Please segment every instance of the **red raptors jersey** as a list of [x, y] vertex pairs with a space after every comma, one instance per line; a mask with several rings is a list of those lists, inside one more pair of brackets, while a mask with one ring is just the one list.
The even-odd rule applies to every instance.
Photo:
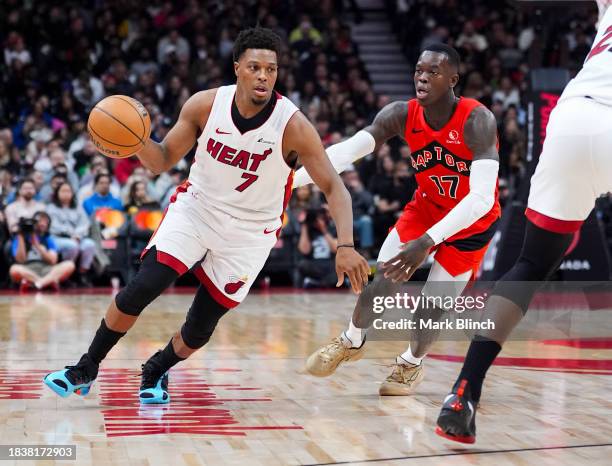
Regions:
[[[470, 170], [473, 154], [464, 141], [464, 126], [472, 110], [481, 104], [476, 100], [468, 98], [460, 98], [455, 110], [449, 121], [438, 131], [433, 130], [425, 120], [423, 108], [415, 98], [408, 102], [408, 113], [404, 137], [411, 151], [411, 162], [418, 186], [414, 199], [435, 204], [431, 207], [443, 216], [468, 194]], [[452, 238], [466, 237], [486, 230], [500, 215], [500, 207], [496, 188], [496, 200], [491, 210], [471, 226], [454, 236]]]

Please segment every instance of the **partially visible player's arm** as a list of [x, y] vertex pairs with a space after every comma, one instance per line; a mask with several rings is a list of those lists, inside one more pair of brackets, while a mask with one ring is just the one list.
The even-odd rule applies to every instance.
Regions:
[[[408, 106], [406, 102], [396, 101], [385, 106], [377, 115], [372, 124], [361, 130], [350, 138], [326, 149], [327, 154], [336, 172], [341, 173], [353, 163], [371, 153], [392, 137], [398, 135], [403, 135], [407, 114]], [[314, 182], [308, 171], [303, 166], [295, 174], [293, 187], [295, 188]]]
[[488, 212], [492, 207], [495, 201], [495, 194], [499, 165], [499, 159], [496, 146], [497, 138], [497, 127], [494, 115], [484, 107], [477, 107], [472, 111], [464, 128], [464, 140], [474, 154], [469, 176], [470, 191], [447, 215], [420, 237], [402, 246], [402, 251], [383, 265], [385, 272], [385, 277], [396, 282], [409, 280], [416, 269], [427, 257], [431, 248], [451, 236], [468, 227]]
[[157, 175], [168, 170], [179, 162], [192, 148], [196, 142], [199, 130], [204, 127], [208, 118], [216, 92], [216, 90], [200, 91], [192, 96], [184, 103], [176, 123], [169, 131], [163, 141], [158, 143], [149, 138], [142, 150], [136, 154], [144, 166]]
[[426, 233], [432, 241], [432, 246], [440, 243], [449, 237], [472, 225], [476, 221], [486, 214], [494, 206], [499, 166], [499, 158], [497, 148], [497, 125], [494, 115], [487, 109], [481, 106], [474, 109], [466, 122], [464, 129], [464, 136], [466, 144], [473, 152], [473, 160], [471, 165], [469, 181], [470, 191], [444, 218], [430, 228]]
[[598, 6], [599, 14], [598, 21], [598, 25], [599, 27], [599, 23], [602, 19], [609, 7], [612, 6], [612, 0], [596, 0], [596, 2]]
[[366, 260], [355, 251], [353, 244], [353, 220], [351, 198], [341, 179], [334, 170], [326, 154], [318, 134], [313, 126], [301, 112], [296, 112], [288, 123], [283, 136], [283, 155], [296, 153], [316, 183], [324, 194], [329, 205], [331, 215], [335, 222], [338, 234], [338, 248], [336, 258], [336, 269], [338, 276], [338, 286], [343, 282], [345, 272], [349, 278], [354, 291], [358, 294], [368, 281], [369, 268]]

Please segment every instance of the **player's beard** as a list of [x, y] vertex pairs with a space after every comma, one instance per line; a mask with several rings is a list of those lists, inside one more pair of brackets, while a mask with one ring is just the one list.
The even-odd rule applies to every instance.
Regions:
[[269, 101], [270, 97], [268, 95], [268, 97], [260, 99], [256, 98], [257, 97], [252, 97], [252, 103], [256, 106], [264, 106]]

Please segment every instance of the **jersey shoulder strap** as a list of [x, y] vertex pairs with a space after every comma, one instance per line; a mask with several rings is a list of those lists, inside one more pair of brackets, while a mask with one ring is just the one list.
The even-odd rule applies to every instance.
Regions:
[[416, 122], [416, 117], [419, 111], [420, 105], [416, 99], [412, 99], [407, 102], [408, 107], [406, 124], [405, 129], [407, 131], [412, 128], [413, 128]]
[[458, 106], [456, 110], [458, 119], [459, 127], [463, 130], [466, 122], [469, 117], [474, 109], [483, 105], [482, 103], [475, 99], [461, 97]]

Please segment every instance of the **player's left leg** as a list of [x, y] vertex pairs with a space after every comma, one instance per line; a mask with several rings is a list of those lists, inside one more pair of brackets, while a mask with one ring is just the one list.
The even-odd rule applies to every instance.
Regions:
[[[372, 324], [377, 314], [373, 312], [373, 305], [375, 298], [386, 296], [394, 296], [401, 291], [402, 284], [385, 278], [383, 273], [377, 273], [371, 283], [367, 285], [359, 296], [346, 330], [326, 344], [320, 347], [309, 356], [306, 362], [306, 370], [312, 375], [323, 377], [333, 374], [341, 364], [352, 361], [356, 361], [362, 358], [365, 350], [366, 331]], [[415, 199], [407, 204], [400, 218], [395, 225], [389, 232], [379, 252], [377, 260], [378, 270], [386, 262], [398, 254], [401, 250], [402, 244], [420, 237], [434, 222], [426, 209]]]
[[[372, 282], [368, 284], [359, 296], [347, 328], [339, 336], [335, 337], [328, 343], [318, 348], [307, 358], [306, 369], [310, 374], [319, 377], [327, 377], [334, 373], [341, 364], [359, 360], [363, 357], [365, 349], [366, 333], [377, 315], [373, 311], [373, 303], [376, 297], [385, 296], [393, 296], [401, 290], [402, 285], [384, 277], [384, 273], [377, 273]], [[400, 250], [402, 243], [397, 228], [393, 228], [389, 233], [382, 246], [377, 261], [379, 270], [383, 263], [396, 255]]]
[[[429, 348], [437, 339], [440, 330], [430, 329], [424, 329], [410, 331], [411, 341], [405, 352], [397, 356], [390, 375], [386, 379], [379, 388], [379, 394], [385, 396], [403, 396], [412, 394], [423, 379], [424, 375], [423, 360]], [[421, 295], [427, 297], [447, 297], [456, 298], [463, 292], [473, 273], [472, 267], [468, 265], [469, 270], [452, 276], [438, 260], [434, 261]], [[413, 322], [430, 319], [437, 322], [444, 311], [441, 309], [422, 306], [413, 313]]]
[[168, 390], [169, 379], [168, 374], [169, 369], [181, 361], [186, 359], [208, 342], [219, 320], [229, 309], [216, 301], [204, 285], [200, 285], [189, 310], [185, 322], [180, 330], [176, 332], [164, 349], [157, 352], [142, 366], [141, 384], [139, 394], [140, 402], [144, 404], [164, 404], [170, 401]]
[[268, 225], [255, 221], [245, 221], [230, 216], [222, 212], [209, 212], [208, 222], [200, 225], [200, 234], [205, 235], [211, 247], [202, 262], [194, 267], [193, 271], [201, 283], [181, 330], [175, 334], [166, 347], [152, 356], [143, 366], [141, 385], [139, 395], [141, 403], [166, 403], [170, 401], [168, 390], [168, 369], [188, 357], [208, 342], [220, 318], [229, 310], [239, 305], [246, 297], [251, 286], [266, 262], [270, 251], [276, 242], [276, 237], [265, 233]]

